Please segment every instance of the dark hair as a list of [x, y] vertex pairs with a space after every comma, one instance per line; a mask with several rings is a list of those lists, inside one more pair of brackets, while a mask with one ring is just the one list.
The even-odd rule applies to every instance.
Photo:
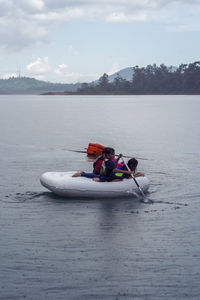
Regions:
[[101, 160], [105, 160], [103, 159], [107, 156], [105, 155], [108, 155], [116, 151], [112, 148], [110, 147], [106, 147], [102, 150], [102, 154], [96, 158], [96, 159], [93, 164], [93, 168], [95, 169], [95, 167], [98, 161]]
[[128, 167], [133, 171], [135, 171], [137, 167], [138, 163], [137, 159], [133, 158], [131, 158], [128, 162]]
[[115, 150], [113, 148], [109, 147], [105, 147], [102, 152], [102, 155], [106, 157], [106, 156], [111, 154], [115, 152]]

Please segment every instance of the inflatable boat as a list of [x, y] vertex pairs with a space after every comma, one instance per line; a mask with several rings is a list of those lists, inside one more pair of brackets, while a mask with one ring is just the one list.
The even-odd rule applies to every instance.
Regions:
[[[75, 171], [71, 172], [47, 172], [41, 175], [40, 180], [41, 184], [46, 188], [56, 194], [62, 196], [71, 198], [72, 197], [100, 198], [108, 198], [125, 197], [129, 197], [135, 194], [141, 194], [137, 186], [133, 179], [123, 179], [123, 181], [115, 182], [96, 182], [91, 179], [83, 177], [72, 177]], [[149, 185], [149, 181], [147, 177], [137, 177], [136, 179], [143, 192], [147, 192]]]

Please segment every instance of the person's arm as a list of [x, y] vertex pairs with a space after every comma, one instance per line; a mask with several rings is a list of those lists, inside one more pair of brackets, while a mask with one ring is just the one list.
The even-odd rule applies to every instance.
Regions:
[[127, 174], [131, 174], [132, 172], [133, 171], [124, 170], [116, 168], [112, 171], [119, 173]]
[[138, 172], [135, 174], [134, 173], [134, 177], [146, 176], [143, 174], [145, 173]]
[[114, 161], [117, 166], [119, 159], [124, 155], [121, 154], [120, 153], [115, 161]]

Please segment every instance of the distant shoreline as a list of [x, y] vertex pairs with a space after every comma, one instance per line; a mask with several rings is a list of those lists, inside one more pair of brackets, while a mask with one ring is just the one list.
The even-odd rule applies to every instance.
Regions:
[[88, 94], [72, 92], [47, 92], [39, 94], [37, 93], [0, 93], [0, 96], [7, 96], [11, 95], [13, 96], [18, 95], [22, 95], [27, 96], [25, 95], [46, 96], [79, 96], [77, 95], [82, 96], [139, 96], [158, 95], [180, 95], [186, 96], [193, 95], [200, 95], [200, 93], [151, 93], [141, 93], [135, 94], [113, 93], [108, 93], [102, 94], [104, 93], [99, 94], [95, 93], [91, 94], [88, 93]]
[[66, 92], [48, 92], [40, 94], [41, 95], [71, 95], [74, 93]]
[[51, 96], [58, 95], [66, 95], [70, 96], [72, 95], [89, 96], [122, 96], [131, 96], [138, 95], [136, 96], [143, 95], [200, 95], [200, 93], [167, 93], [155, 93], [151, 94], [147, 93], [141, 94], [143, 93], [133, 94], [126, 94], [114, 93], [96, 94], [98, 93], [91, 94], [87, 94], [72, 92], [46, 92], [48, 93], [43, 93], [39, 95], [53, 95]]

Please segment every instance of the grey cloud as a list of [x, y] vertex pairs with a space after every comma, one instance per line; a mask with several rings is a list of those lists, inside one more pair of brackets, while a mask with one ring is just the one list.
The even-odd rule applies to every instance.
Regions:
[[9, 14], [9, 10], [12, 9], [13, 6], [11, 1], [0, 1], [0, 18]]
[[[190, 2], [187, 0], [59, 0], [55, 1], [49, 0], [0, 0], [0, 48], [15, 49], [25, 48], [30, 45], [34, 45], [48, 41], [49, 32], [53, 26], [56, 26], [62, 22], [64, 23], [79, 19], [85, 20], [98, 18], [110, 22], [123, 22], [127, 21], [132, 22], [143, 22], [151, 20], [162, 19], [167, 22], [172, 13], [177, 15], [176, 21], [172, 26], [184, 25], [178, 14], [186, 15], [188, 8], [192, 7], [191, 12], [196, 18], [195, 13], [200, 7], [200, 0], [194, 0]], [[178, 8], [178, 12], [174, 7]]]
[[0, 27], [0, 47], [1, 49], [5, 49], [7, 51], [17, 51], [32, 45], [36, 45], [41, 42], [47, 42], [48, 40], [48, 34], [46, 28], [42, 27], [38, 24], [32, 21], [31, 22], [26, 18], [22, 18], [24, 19], [20, 19], [13, 21], [9, 19], [3, 20], [3, 22], [0, 22], [1, 26]]

